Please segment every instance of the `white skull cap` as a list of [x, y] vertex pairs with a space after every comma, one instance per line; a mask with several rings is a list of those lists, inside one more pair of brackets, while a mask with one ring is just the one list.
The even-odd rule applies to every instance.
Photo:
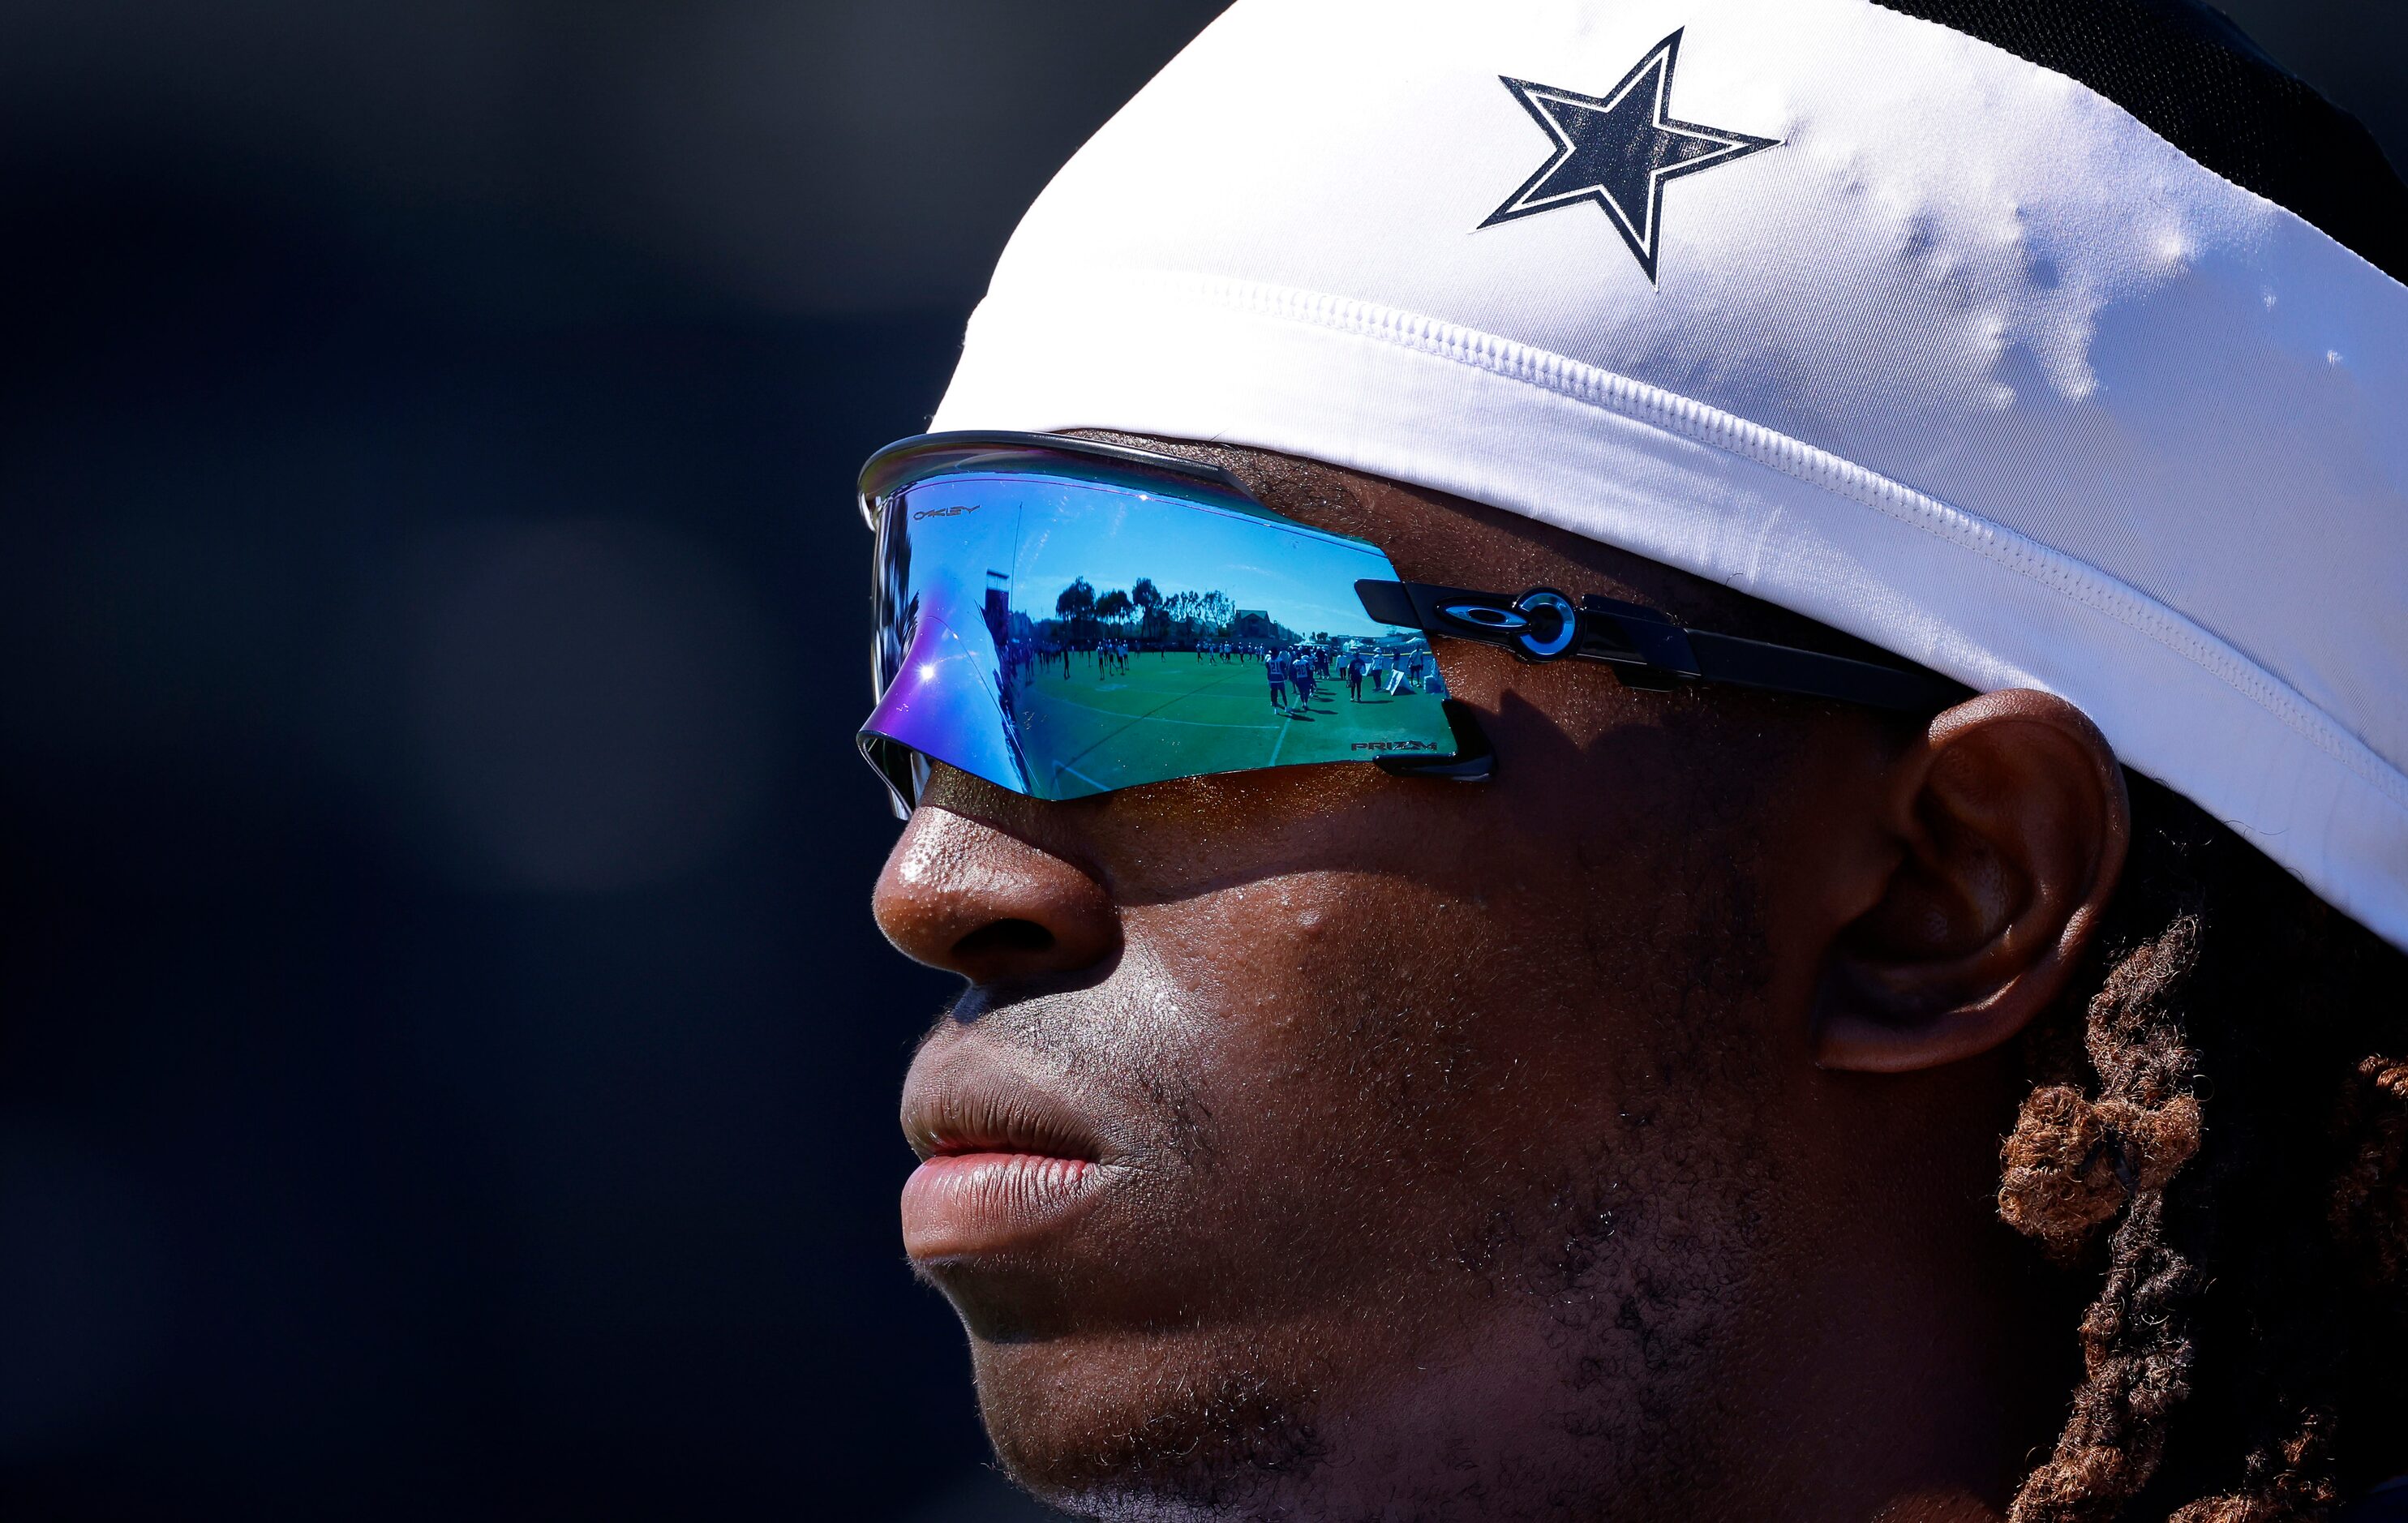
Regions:
[[998, 266], [934, 427], [1040, 430], [1100, 427], [1285, 451], [1493, 504], [1701, 575], [1858, 636], [1980, 689], [2039, 687], [2081, 706], [2131, 767], [2199, 802], [2346, 913], [2408, 948], [2408, 290], [2297, 215], [2209, 170], [2091, 88], [1952, 29], [1859, 0], [1240, 0], [1082, 149], [1029, 210]]

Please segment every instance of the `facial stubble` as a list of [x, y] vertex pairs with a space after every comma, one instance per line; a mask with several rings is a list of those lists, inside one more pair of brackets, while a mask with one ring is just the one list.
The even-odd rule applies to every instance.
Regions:
[[[1720, 1373], [1773, 1171], [1743, 1099], [1764, 1076], [1754, 1044], [1702, 1035], [1700, 1012], [1731, 1013], [1761, 982], [1761, 945], [1742, 884], [1686, 898], [1644, 939], [1596, 942], [1550, 984], [1524, 950], [1477, 931], [1478, 906], [1457, 900], [1347, 932], [1353, 955], [1326, 964], [1311, 1033], [1281, 1071], [1319, 1077], [1318, 1086], [1241, 1088], [1250, 1125], [1234, 1130], [1214, 1116], [1234, 1102], [1214, 1045], [1228, 1028], [1138, 946], [1101, 985], [965, 1013], [1072, 1085], [1100, 1089], [1136, 1125], [1129, 1187], [1148, 1192], [1159, 1235], [1131, 1235], [1113, 1261], [1130, 1276], [1200, 1257], [1211, 1286], [1169, 1298], [1149, 1320], [1032, 1342], [973, 1342], [982, 1409], [1006, 1469], [1058, 1503], [1096, 1517], [1580, 1517], [1637, 1505], [1667, 1507], [1730, 1463], [1713, 1447], [1732, 1383]], [[1507, 1147], [1463, 1131], [1483, 1094], [1516, 1078], [1483, 1038], [1485, 1012], [1507, 987], [1525, 1006], [1542, 1000], [1614, 1043], [1592, 1105]], [[1425, 928], [1450, 914], [1478, 958], [1432, 961]]]

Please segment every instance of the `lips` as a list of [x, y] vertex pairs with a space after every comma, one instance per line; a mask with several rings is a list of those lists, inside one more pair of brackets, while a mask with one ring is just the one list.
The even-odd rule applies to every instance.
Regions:
[[904, 1131], [923, 1161], [903, 1187], [900, 1212], [907, 1252], [922, 1265], [1006, 1254], [1064, 1230], [1093, 1203], [1106, 1184], [1102, 1147], [1090, 1119], [1070, 1104], [1025, 1076], [980, 1062], [975, 1052], [939, 1056], [924, 1051], [906, 1086]]

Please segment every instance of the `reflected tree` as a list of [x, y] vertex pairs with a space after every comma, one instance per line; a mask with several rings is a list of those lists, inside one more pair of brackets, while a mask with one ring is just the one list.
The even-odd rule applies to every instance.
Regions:
[[1055, 613], [1062, 618], [1079, 620], [1092, 616], [1096, 604], [1096, 593], [1091, 583], [1081, 576], [1057, 595]]
[[1170, 617], [1164, 608], [1165, 598], [1151, 578], [1139, 578], [1131, 587], [1128, 595], [1140, 611], [1140, 639], [1149, 642], [1159, 643], [1166, 639], [1169, 632]]

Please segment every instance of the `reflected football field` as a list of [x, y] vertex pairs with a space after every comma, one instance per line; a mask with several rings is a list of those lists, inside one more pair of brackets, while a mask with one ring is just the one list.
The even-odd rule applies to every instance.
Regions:
[[1298, 762], [1366, 759], [1417, 726], [1399, 724], [1405, 713], [1433, 701], [1408, 692], [1394, 698], [1366, 684], [1363, 701], [1349, 699], [1342, 677], [1324, 678], [1312, 703], [1298, 708], [1293, 684], [1287, 714], [1272, 710], [1263, 661], [1219, 662], [1177, 652], [1132, 654], [1126, 672], [1111, 671], [1099, 679], [1093, 656], [1076, 654], [1066, 680], [1058, 661], [1018, 680], [1023, 744], [1032, 770], [1060, 782], [1062, 797], [1109, 790], [1162, 777], [1166, 753], [1176, 753], [1181, 771], [1217, 772]]

